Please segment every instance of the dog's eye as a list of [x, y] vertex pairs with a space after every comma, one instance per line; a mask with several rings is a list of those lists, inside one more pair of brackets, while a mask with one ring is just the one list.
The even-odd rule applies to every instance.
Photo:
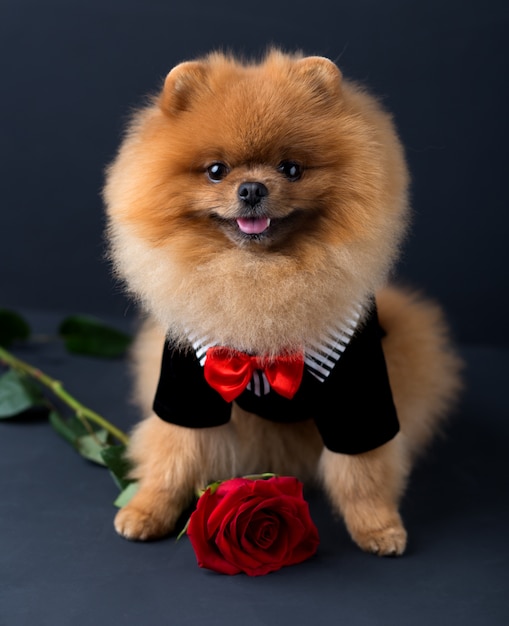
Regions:
[[278, 167], [278, 171], [282, 173], [287, 179], [293, 182], [298, 180], [301, 178], [303, 169], [301, 164], [297, 163], [296, 161], [282, 161]]
[[224, 163], [220, 162], [216, 162], [207, 167], [207, 174], [209, 179], [213, 182], [218, 182], [225, 178], [229, 172], [228, 167]]

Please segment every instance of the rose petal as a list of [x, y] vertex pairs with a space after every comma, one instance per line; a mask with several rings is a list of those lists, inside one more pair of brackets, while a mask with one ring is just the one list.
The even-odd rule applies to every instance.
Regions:
[[268, 549], [265, 549], [259, 546], [255, 546], [246, 540], [243, 544], [246, 553], [255, 554], [256, 558], [260, 565], [264, 564], [268, 565], [279, 566], [285, 565], [286, 563], [288, 552], [288, 545], [284, 530], [284, 526], [280, 526], [278, 534], [276, 539]]
[[231, 575], [240, 573], [241, 569], [225, 560], [216, 547], [210, 536], [207, 532], [207, 520], [216, 505], [217, 499], [214, 494], [206, 491], [198, 501], [196, 509], [191, 515], [187, 532], [198, 562], [199, 567], [210, 569], [222, 573]]
[[[263, 505], [266, 510], [276, 511], [281, 520], [281, 527], [277, 544], [273, 550], [269, 550], [268, 557], [276, 560], [280, 557], [283, 546], [289, 556], [297, 549], [297, 556], [288, 557], [292, 560], [296, 559], [303, 560], [302, 553], [310, 556], [315, 553], [319, 543], [318, 531], [310, 516], [308, 503], [303, 500], [292, 498], [277, 498], [267, 499]], [[267, 560], [260, 556], [260, 560]]]
[[246, 540], [250, 541], [253, 545], [265, 550], [268, 550], [276, 540], [278, 536], [280, 527], [279, 518], [273, 514], [271, 515], [262, 516], [260, 520], [253, 519], [244, 536]]
[[[288, 552], [288, 534], [286, 521], [279, 514], [277, 507], [266, 506], [266, 501], [260, 500], [251, 512], [247, 507], [243, 515], [236, 520], [237, 525], [235, 547], [231, 552], [229, 558], [234, 558], [236, 563], [242, 558], [242, 568], [246, 564], [253, 569], [255, 561], [261, 564], [271, 564], [279, 568], [284, 561]], [[277, 526], [276, 535], [271, 545], [262, 547], [253, 540], [257, 528], [268, 519]]]
[[207, 522], [207, 526], [211, 534], [218, 532], [221, 527], [229, 520], [237, 515], [243, 505], [246, 504], [249, 506], [249, 495], [243, 495], [239, 489], [239, 493], [233, 492], [218, 500], [216, 505], [210, 513]]
[[278, 476], [263, 480], [259, 480], [255, 481], [255, 493], [270, 493], [271, 495], [282, 494], [299, 498], [301, 498], [303, 493], [303, 485], [297, 478], [286, 476]]
[[245, 549], [245, 545], [243, 545], [243, 536], [246, 526], [249, 522], [251, 511], [245, 510], [243, 514], [240, 514], [224, 532], [219, 532], [214, 540], [219, 551], [227, 561], [238, 566], [244, 571], [257, 568], [261, 565], [260, 558], [260, 550]]
[[259, 482], [257, 481], [245, 478], [234, 478], [229, 480], [222, 482], [219, 486], [216, 492], [221, 498], [232, 492], [239, 493], [240, 490], [244, 490], [243, 493], [251, 493], [254, 487], [254, 483]]

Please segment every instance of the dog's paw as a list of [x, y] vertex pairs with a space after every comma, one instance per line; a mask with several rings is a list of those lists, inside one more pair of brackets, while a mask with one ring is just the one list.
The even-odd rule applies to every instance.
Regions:
[[161, 538], [170, 533], [172, 529], [172, 522], [158, 518], [153, 512], [149, 512], [132, 505], [127, 505], [118, 512], [114, 521], [114, 527], [118, 534], [129, 540], [147, 541]]
[[380, 529], [376, 529], [357, 531], [351, 535], [359, 547], [365, 551], [382, 556], [399, 556], [405, 551], [407, 540], [407, 532], [401, 524], [396, 524]]

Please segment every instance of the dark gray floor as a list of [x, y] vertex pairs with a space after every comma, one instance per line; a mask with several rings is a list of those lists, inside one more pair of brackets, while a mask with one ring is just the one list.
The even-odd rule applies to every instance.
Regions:
[[[188, 539], [176, 543], [174, 538], [147, 544], [130, 543], [116, 536], [112, 526], [117, 489], [106, 471], [83, 460], [41, 419], [20, 419], [0, 423], [0, 625], [5, 626], [83, 626], [110, 624], [135, 625], [144, 624], [269, 626], [323, 624], [409, 626], [503, 626], [509, 623], [509, 524], [507, 450], [509, 427], [506, 387], [509, 373], [509, 352], [497, 348], [465, 346], [462, 351], [468, 364], [466, 372], [467, 391], [444, 439], [437, 442], [414, 474], [402, 509], [410, 537], [408, 553], [400, 559], [382, 559], [361, 553], [350, 541], [340, 521], [334, 519], [320, 493], [306, 494], [322, 541], [317, 554], [311, 561], [259, 578], [221, 576], [198, 568]], [[127, 430], [137, 417], [126, 401], [128, 382], [125, 362], [67, 356], [58, 344], [19, 350], [18, 354], [63, 381], [71, 393]], [[40, 330], [55, 327], [59, 316], [30, 315], [33, 326]]]

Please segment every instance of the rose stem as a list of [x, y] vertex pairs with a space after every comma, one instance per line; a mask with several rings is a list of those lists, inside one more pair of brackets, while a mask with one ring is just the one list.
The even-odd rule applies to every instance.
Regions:
[[123, 432], [97, 413], [86, 407], [78, 401], [65, 390], [62, 383], [52, 378], [40, 370], [19, 359], [0, 346], [0, 360], [9, 366], [22, 373], [30, 376], [51, 390], [54, 394], [74, 411], [77, 418], [80, 419], [87, 427], [87, 419], [94, 422], [108, 432], [123, 444], [127, 444], [129, 440], [128, 436]]

